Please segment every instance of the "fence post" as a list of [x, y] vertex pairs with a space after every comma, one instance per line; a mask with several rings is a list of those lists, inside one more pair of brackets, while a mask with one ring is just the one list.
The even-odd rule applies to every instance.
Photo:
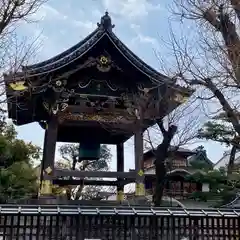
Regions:
[[[198, 217], [194, 217], [193, 220], [193, 238], [191, 239], [196, 240], [198, 240], [199, 239], [199, 223], [198, 219], [199, 221]], [[204, 227], [202, 226], [200, 226], [200, 227]]]

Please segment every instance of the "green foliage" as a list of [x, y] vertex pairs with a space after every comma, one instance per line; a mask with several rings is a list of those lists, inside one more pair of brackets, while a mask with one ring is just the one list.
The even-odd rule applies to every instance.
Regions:
[[205, 123], [202, 129], [199, 130], [198, 135], [199, 138], [203, 139], [216, 141], [228, 145], [226, 146], [230, 146], [232, 143], [236, 135], [235, 131], [232, 126], [228, 123], [222, 120], [218, 120], [220, 119], [216, 120], [212, 120]]
[[40, 147], [38, 147], [30, 143], [26, 143], [22, 140], [16, 139], [16, 132], [13, 126], [14, 125], [7, 125], [3, 130], [1, 134], [0, 135], [0, 167], [2, 167], [6, 168], [16, 162], [25, 161], [23, 162], [29, 163], [33, 160], [39, 159], [40, 155]]
[[[234, 163], [235, 153], [231, 151], [231, 157], [233, 157], [233, 160], [230, 159], [228, 169], [222, 168], [218, 170], [214, 170], [208, 169], [204, 167], [201, 172], [196, 173], [191, 176], [192, 180], [194, 180], [200, 183], [205, 183], [209, 184], [210, 191], [206, 193], [199, 192], [195, 193], [190, 197], [197, 199], [206, 201], [211, 200], [215, 201], [215, 206], [220, 206], [228, 203], [235, 198], [236, 194], [240, 192], [240, 174], [239, 170], [240, 168], [236, 168]], [[232, 149], [240, 147], [239, 142], [239, 137], [232, 125], [230, 123], [228, 118], [225, 113], [221, 113], [216, 116], [210, 121], [204, 124], [203, 128], [199, 130], [198, 137], [207, 140], [212, 140], [224, 144], [229, 147], [232, 146]], [[230, 169], [230, 171], [226, 171]]]
[[208, 170], [212, 169], [212, 166], [204, 161], [202, 161], [198, 159], [196, 160], [191, 161], [191, 168], [200, 170], [204, 170], [208, 169]]
[[13, 125], [1, 124], [0, 143], [0, 203], [26, 198], [36, 193], [37, 189], [37, 181], [36, 173], [32, 165], [32, 161], [39, 158], [40, 152], [40, 148], [30, 143], [26, 143], [22, 140], [16, 139], [16, 133], [15, 129]]
[[0, 202], [7, 202], [29, 197], [34, 193], [36, 193], [38, 188], [36, 175], [32, 166], [24, 161], [20, 162], [21, 161], [13, 163], [10, 167], [0, 169]]
[[240, 171], [236, 171], [230, 174], [228, 174], [225, 168], [221, 168], [217, 170], [207, 169], [202, 169], [197, 171], [193, 174], [189, 176], [186, 177], [187, 181], [191, 181], [203, 184], [208, 184], [209, 186], [209, 192], [195, 192], [189, 197], [200, 201], [210, 201], [214, 202], [213, 206], [222, 206], [220, 205], [226, 204], [232, 200], [240, 190]]
[[211, 120], [204, 124], [203, 128], [199, 130], [198, 135], [199, 138], [209, 140], [215, 141], [226, 145], [228, 147], [232, 147], [231, 152], [228, 164], [228, 171], [230, 172], [232, 171], [234, 167], [234, 163], [237, 150], [240, 149], [240, 137], [238, 133], [236, 131], [231, 123], [229, 123], [229, 118], [224, 113], [220, 113]]
[[[236, 131], [233, 126], [229, 120], [229, 118], [224, 111], [215, 116], [212, 120], [205, 123], [203, 127], [199, 130], [198, 135], [199, 138], [202, 139], [210, 140], [218, 142], [224, 144], [229, 147], [231, 146], [236, 148], [240, 148], [240, 139]], [[232, 166], [234, 162], [235, 153], [233, 153], [232, 157], [232, 161], [230, 161], [230, 166]]]

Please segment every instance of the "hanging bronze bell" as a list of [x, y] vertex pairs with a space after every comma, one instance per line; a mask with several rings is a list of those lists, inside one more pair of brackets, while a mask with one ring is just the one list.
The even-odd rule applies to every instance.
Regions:
[[86, 142], [81, 142], [79, 146], [79, 161], [86, 160], [98, 160], [100, 157], [100, 143]]

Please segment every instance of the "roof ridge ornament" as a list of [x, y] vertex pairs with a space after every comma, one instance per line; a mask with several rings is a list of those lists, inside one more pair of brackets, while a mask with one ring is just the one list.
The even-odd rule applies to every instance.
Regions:
[[116, 25], [112, 24], [111, 17], [109, 15], [108, 11], [106, 11], [104, 16], [101, 17], [101, 22], [96, 24], [98, 25], [97, 26], [102, 29], [109, 31], [113, 31], [112, 30], [115, 26]]

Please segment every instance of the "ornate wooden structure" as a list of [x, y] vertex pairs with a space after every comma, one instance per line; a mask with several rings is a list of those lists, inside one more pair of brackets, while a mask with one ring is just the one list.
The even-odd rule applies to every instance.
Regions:
[[[153, 69], [141, 60], [124, 45], [113, 32], [114, 26], [107, 11], [95, 30], [91, 34], [74, 46], [60, 54], [48, 60], [29, 66], [23, 66], [21, 72], [5, 74], [5, 80], [8, 103], [8, 115], [17, 126], [37, 121], [45, 130], [43, 161], [43, 175], [44, 183], [40, 193], [51, 195], [51, 183], [70, 184], [58, 178], [64, 176], [72, 176], [80, 178], [91, 177], [98, 177], [117, 178], [117, 181], [85, 181], [85, 184], [101, 184], [118, 186], [119, 200], [123, 199], [122, 193], [124, 184], [136, 181], [137, 187], [136, 195], [144, 195], [143, 148], [142, 132], [157, 120], [164, 116], [190, 96], [191, 92], [187, 89], [176, 85], [174, 81]], [[61, 169], [54, 169], [55, 150], [57, 141], [62, 142], [76, 142], [84, 145], [117, 144], [117, 172], [89, 172]], [[124, 172], [123, 143], [133, 135], [135, 136], [135, 172]], [[166, 109], [166, 101], [160, 101], [167, 98], [168, 106]]]

